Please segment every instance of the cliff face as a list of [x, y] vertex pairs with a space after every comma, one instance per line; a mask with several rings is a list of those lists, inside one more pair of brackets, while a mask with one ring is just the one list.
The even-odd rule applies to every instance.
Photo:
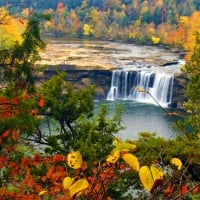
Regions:
[[183, 103], [187, 100], [185, 96], [184, 95], [186, 87], [187, 84], [189, 80], [188, 76], [184, 73], [178, 73], [174, 75], [174, 84], [173, 89], [172, 104], [171, 106], [175, 108], [179, 108], [182, 109], [183, 105]]
[[[46, 80], [50, 78], [52, 76], [58, 73], [59, 70], [64, 71], [67, 73], [66, 80], [72, 83], [75, 89], [76, 88], [85, 87], [91, 84], [92, 84], [96, 87], [95, 94], [95, 99], [106, 99], [109, 90], [111, 85], [112, 75], [112, 71], [110, 70], [78, 70], [76, 69], [72, 66], [65, 65], [61, 65], [57, 67], [49, 67], [44, 71], [42, 76], [36, 78], [42, 80]], [[188, 81], [188, 77], [183, 73], [176, 73], [174, 77], [173, 93], [171, 107], [173, 108], [177, 108], [181, 109], [186, 99], [184, 95], [185, 88]]]
[[110, 88], [112, 76], [112, 71], [108, 70], [78, 70], [73, 68], [73, 66], [61, 65], [58, 67], [49, 67], [45, 70], [41, 78], [41, 79], [46, 80], [50, 78], [52, 76], [58, 73], [58, 71], [65, 71], [67, 75], [65, 80], [68, 81], [73, 84], [74, 88], [78, 88], [85, 87], [92, 84], [93, 85], [95, 86], [95, 99], [105, 99]]

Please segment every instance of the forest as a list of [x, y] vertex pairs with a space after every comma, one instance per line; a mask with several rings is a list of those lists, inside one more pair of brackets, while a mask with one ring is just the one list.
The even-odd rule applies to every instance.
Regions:
[[[186, 199], [196, 200], [200, 198], [200, 97], [200, 45], [199, 12], [200, 2], [189, 0], [169, 1], [161, 0], [157, 1], [107, 0], [98, 1], [92, 0], [67, 0], [60, 2], [48, 0], [24, 1], [18, 0], [14, 1], [0, 1], [0, 54], [0, 179], [0, 200], [43, 200], [118, 200], [149, 199], [153, 200], [168, 199], [173, 200]], [[125, 42], [137, 42], [141, 44], [161, 45], [167, 48], [177, 48], [186, 52], [186, 63], [181, 69], [190, 79], [184, 91], [188, 101], [184, 103], [183, 119], [174, 121], [174, 127], [179, 132], [175, 138], [167, 139], [159, 137], [155, 133], [141, 132], [136, 140], [123, 140], [115, 136], [123, 128], [121, 122], [121, 108], [117, 106], [114, 116], [110, 117], [108, 108], [104, 105], [100, 107], [98, 113], [94, 115], [94, 85], [83, 88], [74, 88], [72, 84], [65, 81], [66, 74], [61, 72], [39, 85], [35, 84], [33, 76], [36, 69], [35, 62], [41, 59], [39, 53], [45, 48], [45, 44], [41, 37], [46, 34], [78, 38], [117, 40]], [[57, 134], [52, 134], [49, 126], [52, 121], [57, 123]], [[170, 113], [164, 109], [165, 114], [172, 118], [174, 113]], [[137, 92], [148, 92], [136, 87]], [[42, 125], [45, 121], [47, 125], [47, 132]]]
[[73, 38], [87, 37], [96, 39], [117, 40], [128, 42], [135, 42], [149, 44], [162, 44], [184, 49], [189, 52], [193, 48], [195, 41], [194, 30], [199, 30], [199, 23], [200, 13], [199, 15], [200, 3], [198, 0], [161, 0], [157, 1], [153, 0], [101, 0], [97, 1], [91, 0], [70, 0], [56, 1], [52, 0], [46, 1], [42, 0], [30, 1], [22, 1], [18, 0], [12, 1], [7, 1], [7, 3], [3, 0], [0, 3], [9, 13], [22, 22], [21, 19], [28, 19], [31, 13], [38, 12], [49, 16], [49, 20], [41, 21], [40, 28], [43, 34], [53, 34], [56, 36], [75, 37]]

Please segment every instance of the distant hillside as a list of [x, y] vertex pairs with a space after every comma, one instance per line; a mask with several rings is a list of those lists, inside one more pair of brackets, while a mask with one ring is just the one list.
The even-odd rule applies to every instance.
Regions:
[[0, 0], [0, 6], [6, 6], [12, 16], [13, 15], [28, 18], [31, 13], [35, 12], [48, 14], [51, 18], [51, 20], [41, 22], [41, 29], [44, 34], [53, 34], [56, 36], [63, 36], [79, 38], [82, 37], [111, 40], [118, 40], [143, 43], [156, 44], [167, 44], [183, 48], [189, 51], [193, 48], [194, 40], [193, 36], [196, 31], [200, 30], [200, 24], [198, 23], [200, 20], [200, 0], [97, 0], [43, 0], [13, 0], [6, 4], [4, 0]]

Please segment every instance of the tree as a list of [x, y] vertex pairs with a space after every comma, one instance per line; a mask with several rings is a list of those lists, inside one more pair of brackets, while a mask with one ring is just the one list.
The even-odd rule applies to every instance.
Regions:
[[34, 82], [33, 78], [32, 69], [34, 62], [39, 59], [39, 50], [44, 47], [44, 44], [40, 38], [39, 29], [39, 20], [37, 15], [35, 15], [30, 18], [25, 31], [22, 36], [22, 43], [17, 42], [13, 45], [6, 48], [0, 50], [0, 57], [1, 83], [3, 84], [0, 91], [1, 99], [0, 108], [1, 116], [3, 116], [0, 120], [0, 131], [1, 135], [4, 131], [11, 129], [20, 129], [22, 133], [29, 133], [33, 131], [38, 121], [31, 113], [33, 108], [37, 105], [37, 100], [30, 97], [33, 95], [34, 87]]
[[33, 63], [39, 59], [40, 59], [39, 54], [39, 50], [45, 46], [43, 42], [40, 37], [39, 30], [39, 19], [37, 15], [33, 15], [29, 21], [27, 25], [26, 31], [23, 33], [22, 38], [23, 40], [21, 44], [20, 43], [16, 41], [14, 45], [7, 49], [2, 49], [0, 53], [1, 63], [0, 61], [0, 66], [3, 73], [3, 82], [5, 83], [8, 81], [12, 86], [13, 87], [27, 87], [29, 91], [29, 89], [33, 89], [33, 85], [32, 68]]
[[192, 57], [191, 55], [191, 59], [185, 66], [185, 70], [189, 77], [189, 82], [187, 86], [186, 95], [188, 101], [186, 102], [184, 107], [187, 112], [188, 110], [188, 115], [185, 122], [186, 122], [186, 125], [190, 127], [192, 132], [192, 133], [196, 135], [200, 133], [200, 122], [199, 124], [200, 116], [200, 63], [200, 35], [197, 31], [196, 36], [196, 43], [194, 49]]
[[93, 96], [94, 88], [91, 86], [87, 88], [75, 90], [68, 82], [64, 81], [65, 73], [60, 73], [44, 83], [38, 94], [43, 97], [45, 102], [43, 107], [41, 109], [40, 113], [48, 118], [44, 118], [43, 123], [49, 118], [54, 119], [57, 126], [58, 127], [56, 132], [54, 132], [49, 129], [49, 133], [44, 134], [42, 129], [39, 131], [43, 134], [39, 141], [36, 137], [35, 141], [39, 143], [44, 143], [47, 145], [46, 152], [51, 153], [63, 153], [73, 151], [80, 149], [84, 157], [87, 157], [87, 162], [93, 162], [96, 158], [100, 159], [101, 156], [105, 156], [110, 150], [111, 145], [104, 146], [108, 143], [111, 144], [115, 134], [121, 129], [120, 121], [120, 117], [119, 113], [111, 119], [107, 119], [108, 112], [106, 107], [102, 107], [97, 116], [93, 116]]
[[77, 36], [75, 37], [79, 36], [78, 32], [79, 33], [80, 26], [80, 22], [78, 17], [74, 11], [71, 11], [68, 15], [66, 20], [67, 22], [67, 24], [68, 30], [67, 30], [72, 37]]

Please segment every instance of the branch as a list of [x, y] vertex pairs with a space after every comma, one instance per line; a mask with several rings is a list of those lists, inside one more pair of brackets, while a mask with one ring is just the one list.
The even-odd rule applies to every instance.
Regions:
[[40, 140], [35, 139], [27, 138], [21, 136], [20, 138], [24, 140], [30, 141], [33, 142], [44, 145], [48, 145], [49, 144]]
[[0, 25], [9, 25], [12, 18], [11, 18], [6, 11], [5, 13], [2, 11], [0, 11]]
[[188, 138], [188, 136], [186, 132], [177, 122], [178, 121], [176, 121], [171, 117], [174, 116], [182, 116], [175, 112], [167, 112], [169, 111], [160, 105], [160, 104], [154, 97], [150, 92], [140, 88], [137, 86], [134, 88], [137, 92], [142, 92], [148, 94], [155, 102], [164, 112], [165, 114], [166, 112], [166, 115], [170, 117], [171, 121], [173, 121], [176, 125], [179, 130], [179, 132], [180, 130], [182, 134]]

